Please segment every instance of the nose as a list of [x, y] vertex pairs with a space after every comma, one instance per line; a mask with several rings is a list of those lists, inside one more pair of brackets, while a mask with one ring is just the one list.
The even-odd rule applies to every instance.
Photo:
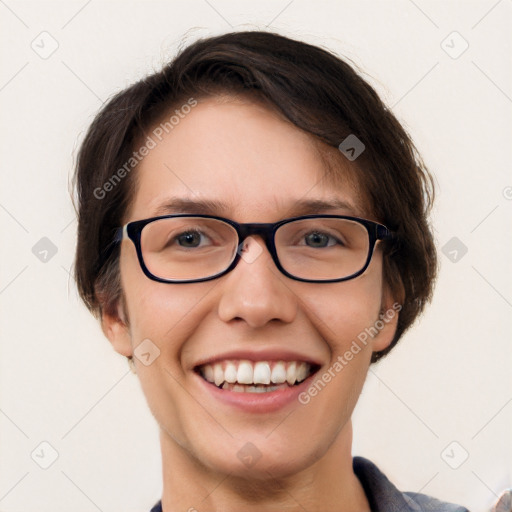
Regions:
[[241, 257], [236, 267], [229, 273], [222, 277], [222, 293], [218, 309], [219, 316], [225, 323], [236, 319], [245, 321], [248, 325], [254, 328], [262, 327], [272, 320], [279, 320], [285, 323], [291, 323], [296, 317], [298, 305], [298, 298], [286, 282], [291, 280], [282, 274], [276, 267], [268, 250], [260, 236], [252, 236], [245, 239], [240, 248]]

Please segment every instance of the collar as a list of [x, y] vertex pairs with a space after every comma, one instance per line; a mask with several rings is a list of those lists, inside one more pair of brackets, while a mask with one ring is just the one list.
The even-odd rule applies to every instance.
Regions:
[[400, 492], [378, 468], [374, 463], [367, 459], [359, 456], [353, 457], [353, 471], [360, 481], [370, 505], [372, 512], [385, 512], [389, 510], [398, 510], [405, 512], [421, 510], [417, 506], [413, 509], [414, 501]]
[[400, 492], [378, 468], [374, 463], [367, 459], [362, 457], [357, 456], [353, 458], [353, 471], [360, 480], [367, 497], [372, 512], [421, 512], [425, 511], [446, 512], [469, 512], [466, 508], [453, 504], [442, 502], [434, 498], [421, 494], [408, 492], [404, 493]]

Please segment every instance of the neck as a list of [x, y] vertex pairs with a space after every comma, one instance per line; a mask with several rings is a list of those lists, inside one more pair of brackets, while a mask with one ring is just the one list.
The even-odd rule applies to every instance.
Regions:
[[360, 482], [353, 472], [351, 451], [352, 435], [352, 426], [350, 420], [344, 427], [326, 453], [312, 465], [295, 474], [274, 478], [269, 467], [267, 479], [250, 479], [237, 476], [235, 470], [231, 473], [219, 473], [201, 463], [188, 449], [181, 446], [166, 432], [161, 430], [160, 436], [163, 472], [163, 485], [162, 508], [163, 512], [218, 510], [225, 512], [275, 512], [279, 511], [296, 512], [307, 510], [334, 510], [342, 512], [370, 512], [370, 507]]

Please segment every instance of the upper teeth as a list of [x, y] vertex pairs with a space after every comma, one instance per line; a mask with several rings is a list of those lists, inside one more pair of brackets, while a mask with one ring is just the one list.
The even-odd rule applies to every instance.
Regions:
[[247, 360], [236, 361], [230, 360], [211, 364], [207, 364], [200, 367], [201, 375], [208, 381], [220, 386], [225, 382], [229, 383], [248, 384], [281, 384], [286, 382], [290, 385], [303, 381], [311, 373], [311, 365], [305, 362], [263, 361], [254, 362]]

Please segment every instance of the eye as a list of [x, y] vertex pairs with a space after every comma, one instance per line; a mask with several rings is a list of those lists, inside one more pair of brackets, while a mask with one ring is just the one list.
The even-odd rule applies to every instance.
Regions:
[[196, 248], [200, 246], [202, 240], [206, 239], [205, 235], [201, 231], [197, 230], [188, 230], [174, 237], [169, 241], [168, 245], [170, 245], [176, 240], [180, 246], [188, 248]]
[[332, 236], [322, 232], [316, 231], [309, 233], [305, 235], [306, 243], [308, 246], [318, 248], [326, 247], [336, 245], [338, 242], [342, 245], [340, 241]]

